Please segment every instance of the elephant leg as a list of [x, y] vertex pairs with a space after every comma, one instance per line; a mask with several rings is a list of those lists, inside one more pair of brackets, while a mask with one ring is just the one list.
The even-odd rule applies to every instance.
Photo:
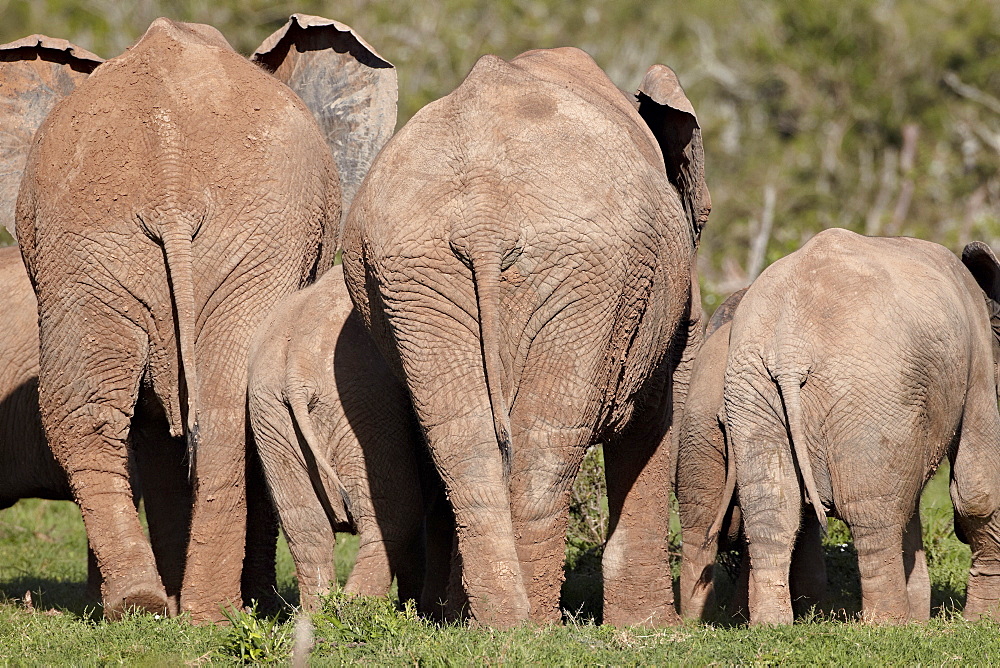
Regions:
[[187, 477], [186, 446], [183, 441], [169, 436], [167, 423], [138, 416], [133, 422], [133, 441], [143, 500], [149, 527], [150, 538], [158, 569], [168, 597], [168, 613], [177, 615], [185, 564], [191, 504], [191, 487]]
[[[191, 613], [195, 622], [224, 622], [223, 609], [241, 606], [240, 588], [246, 537], [245, 377], [243, 393], [229, 392], [212, 397], [218, 403], [200, 410], [200, 443], [195, 454], [193, 502], [189, 542], [181, 598], [181, 610]], [[203, 384], [201, 397], [210, 396]]]
[[366, 526], [359, 526], [359, 534], [360, 538], [358, 551], [355, 563], [345, 586], [346, 592], [370, 596], [381, 596], [386, 594], [390, 589], [393, 577], [388, 554], [390, 547], [382, 538], [377, 528]]
[[[885, 508], [877, 509], [873, 507], [866, 509], [852, 508], [852, 504], [844, 504], [843, 517], [850, 527], [857, 552], [862, 594], [862, 618], [868, 622], [896, 623], [908, 620], [910, 608], [908, 600], [902, 553], [902, 526], [859, 524], [857, 517], [876, 517], [886, 512]], [[864, 505], [858, 502], [856, 506]]]
[[907, 593], [909, 604], [909, 619], [919, 621], [926, 621], [930, 619], [931, 596], [931, 587], [926, 556], [922, 540], [922, 531], [919, 505], [907, 525], [903, 538], [903, 558]]
[[704, 542], [708, 526], [683, 528], [682, 561], [680, 579], [680, 595], [681, 613], [685, 619], [702, 620], [708, 610], [714, 609], [716, 602], [714, 583], [715, 562], [718, 551], [718, 540], [713, 540], [708, 543]]
[[511, 417], [515, 447], [510, 481], [512, 514], [522, 577], [528, 594], [531, 620], [537, 623], [558, 623], [561, 618], [559, 599], [564, 575], [566, 534], [568, 524], [569, 496], [591, 435], [591, 430], [579, 428], [556, 428], [551, 419], [536, 421], [533, 415], [528, 427], [521, 427], [522, 420], [516, 408]]
[[288, 408], [279, 397], [251, 391], [249, 400], [254, 432], [254, 440], [264, 480], [272, 498], [294, 562], [303, 610], [316, 611], [321, 607], [320, 597], [330, 591], [331, 583], [337, 582], [333, 554], [335, 543], [334, 529], [314, 488], [310, 474], [299, 448], [299, 442]]
[[[269, 615], [275, 614], [283, 607], [276, 586], [276, 560], [278, 536], [278, 522], [277, 513], [268, 490], [259, 458], [254, 448], [249, 448], [247, 455], [247, 532], [241, 584], [243, 602], [246, 607], [256, 603], [260, 612]], [[247, 438], [252, 440], [252, 435], [248, 433]]]
[[822, 540], [823, 531], [811, 508], [807, 508], [802, 519], [802, 525], [794, 546], [790, 571], [790, 583], [793, 608], [796, 614], [803, 614], [813, 607], [821, 605], [826, 597], [827, 577]]
[[522, 579], [514, 534], [509, 493], [488, 402], [478, 414], [452, 419], [430, 427], [427, 431], [428, 443], [436, 465], [445, 483], [456, 520], [458, 549], [462, 565], [461, 574], [456, 573], [468, 598], [469, 613], [476, 622], [499, 628], [507, 628], [529, 618], [529, 604], [525, 586]]
[[40, 307], [41, 363], [39, 383], [39, 401], [49, 443], [56, 458], [66, 470], [87, 531], [89, 545], [95, 555], [103, 579], [102, 596], [105, 616], [113, 620], [132, 607], [162, 614], [167, 608], [167, 596], [158, 574], [152, 548], [140, 524], [134, 503], [130, 472], [129, 432], [147, 345], [145, 333], [138, 328], [120, 324], [121, 318], [88, 301], [76, 301], [58, 317], [51, 312], [64, 305]]
[[632, 425], [620, 435], [605, 438], [604, 450], [610, 521], [608, 538], [602, 561], [604, 580], [604, 622], [615, 626], [645, 625], [660, 626], [678, 623], [679, 618], [674, 607], [673, 584], [670, 566], [669, 540], [671, 469], [670, 437], [664, 424], [669, 412], [666, 404], [636, 417]]
[[984, 616], [1000, 617], [1000, 416], [997, 412], [996, 395], [985, 364], [981, 366], [978, 386], [968, 391], [958, 446], [951, 455], [951, 497], [958, 525], [955, 533], [962, 532], [972, 550], [972, 564], [969, 569], [969, 578], [963, 615], [967, 620], [976, 620]]

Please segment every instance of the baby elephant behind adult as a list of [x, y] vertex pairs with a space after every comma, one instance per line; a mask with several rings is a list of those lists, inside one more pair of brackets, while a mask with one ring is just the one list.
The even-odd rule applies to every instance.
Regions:
[[405, 387], [390, 373], [347, 295], [341, 266], [335, 266], [313, 285], [284, 298], [257, 331], [251, 346], [249, 374], [249, 410], [256, 446], [295, 563], [303, 607], [316, 610], [321, 596], [336, 579], [333, 557], [336, 530], [355, 529], [361, 538], [356, 562], [345, 591], [384, 596], [397, 574], [400, 599], [419, 597], [423, 579], [422, 528], [423, 506], [417, 465], [421, 440]]
[[899, 621], [911, 616], [912, 604], [907, 593], [903, 535], [915, 513], [921, 489], [947, 452], [952, 460], [951, 493], [959, 523], [973, 550], [965, 616], [973, 618], [996, 609], [1000, 596], [1000, 512], [1000, 421], [995, 380], [995, 328], [1000, 327], [996, 308], [1000, 295], [1000, 266], [985, 244], [969, 244], [963, 257], [968, 270], [954, 255], [936, 244], [910, 238], [866, 238], [844, 230], [827, 230], [766, 270], [749, 289], [732, 322], [724, 394], [727, 431], [733, 453], [751, 562], [749, 602], [752, 623], [792, 623], [792, 611], [788, 593], [789, 562], [805, 498], [823, 525], [827, 508], [850, 526], [858, 554], [864, 617], [870, 620]]

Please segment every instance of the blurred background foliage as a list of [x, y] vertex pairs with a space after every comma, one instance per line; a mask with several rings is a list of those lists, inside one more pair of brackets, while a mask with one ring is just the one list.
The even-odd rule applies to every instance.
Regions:
[[692, 0], [688, 2], [512, 0], [449, 0], [405, 3], [383, 0], [316, 1], [194, 0], [0, 0], [0, 42], [37, 32], [65, 38], [108, 58], [121, 53], [158, 16], [213, 24], [241, 51], [248, 54], [295, 11], [335, 18], [352, 26], [399, 70], [401, 124], [423, 105], [451, 91], [484, 52], [509, 58], [529, 48], [574, 45], [587, 50], [623, 90], [634, 90], [648, 65], [662, 61], [677, 70], [704, 128], [709, 183], [715, 207], [703, 239], [700, 267], [708, 307], [755, 276], [766, 265], [793, 250], [820, 229], [838, 225], [869, 234], [905, 234], [937, 241], [955, 250], [976, 237], [1000, 249], [1000, 2], [993, 0]]

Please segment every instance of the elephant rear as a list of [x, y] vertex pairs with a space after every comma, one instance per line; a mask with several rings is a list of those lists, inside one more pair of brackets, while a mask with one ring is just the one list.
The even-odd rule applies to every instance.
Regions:
[[958, 445], [957, 453], [983, 450], [986, 440], [969, 435], [983, 427], [998, 433], [995, 400], [991, 416], [981, 413], [982, 394], [994, 392], [983, 363], [988, 354], [982, 299], [971, 299], [972, 278], [954, 255], [934, 244], [912, 239], [865, 238], [843, 230], [827, 230], [765, 271], [749, 290], [733, 320], [725, 390], [726, 427], [735, 461], [741, 502], [754, 571], [751, 595], [751, 622], [791, 622], [787, 592], [787, 563], [805, 499], [824, 525], [827, 508], [851, 526], [860, 559], [865, 617], [886, 619], [925, 618], [929, 611], [929, 583], [920, 568], [919, 516], [914, 514], [921, 489], [946, 451]]

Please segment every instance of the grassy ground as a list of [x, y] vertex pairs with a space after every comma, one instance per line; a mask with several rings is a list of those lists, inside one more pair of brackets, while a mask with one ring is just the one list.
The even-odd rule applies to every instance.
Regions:
[[[959, 618], [970, 552], [952, 535], [946, 476], [939, 476], [931, 482], [923, 498], [922, 509], [933, 588], [934, 619], [929, 624], [894, 627], [864, 626], [853, 622], [860, 607], [856, 564], [846, 528], [833, 520], [826, 547], [831, 586], [829, 603], [790, 628], [750, 629], [721, 619], [714, 625], [689, 624], [665, 630], [619, 629], [599, 626], [599, 553], [577, 545], [569, 551], [569, 575], [563, 596], [568, 622], [561, 627], [526, 627], [504, 632], [453, 626], [438, 627], [418, 619], [411, 609], [398, 610], [391, 599], [356, 599], [333, 595], [322, 613], [312, 617], [316, 647], [311, 659], [317, 663], [344, 663], [452, 665], [513, 663], [578, 664], [719, 663], [986, 664], [1000, 656], [1000, 630], [994, 622], [966, 623]], [[70, 503], [28, 500], [0, 513], [0, 662], [20, 664], [153, 664], [287, 661], [295, 635], [295, 618], [274, 621], [245, 613], [234, 613], [232, 628], [196, 628], [185, 621], [137, 616], [110, 625], [84, 603], [85, 537], [77, 508]], [[279, 556], [279, 593], [292, 604], [297, 600], [290, 558], [283, 544]], [[345, 580], [357, 543], [350, 537], [341, 537], [337, 551], [339, 579]], [[25, 592], [31, 591], [31, 605], [25, 603]]]

